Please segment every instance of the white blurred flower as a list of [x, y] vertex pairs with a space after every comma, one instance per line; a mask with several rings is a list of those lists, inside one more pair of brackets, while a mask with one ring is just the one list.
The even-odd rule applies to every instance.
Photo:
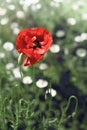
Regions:
[[0, 16], [2, 16], [6, 14], [7, 10], [4, 8], [0, 7]]
[[50, 51], [53, 53], [58, 53], [60, 50], [60, 46], [56, 44], [52, 44], [51, 48], [50, 46]]
[[75, 37], [74, 40], [76, 42], [81, 42], [85, 40], [87, 40], [87, 33], [82, 33], [82, 34]]
[[39, 65], [39, 69], [41, 70], [45, 70], [49, 67], [48, 66], [46, 63], [42, 63]]
[[2, 25], [6, 25], [9, 21], [9, 20], [6, 16], [4, 19], [3, 17], [0, 21], [1, 26]]
[[57, 2], [53, 1], [51, 1], [50, 5], [54, 7], [59, 7], [61, 5]]
[[82, 14], [82, 20], [87, 20], [87, 13], [83, 13], [85, 14]]
[[18, 28], [18, 23], [16, 22], [12, 22], [10, 26], [11, 29]]
[[7, 9], [14, 10], [16, 9], [15, 5], [11, 4], [7, 7], [9, 8]]
[[12, 1], [10, 0], [6, 0], [7, 3], [10, 3]]
[[21, 78], [21, 74], [19, 68], [14, 68], [13, 70], [13, 74], [15, 78]]
[[1, 52], [0, 53], [0, 58], [4, 58], [5, 57], [5, 53]]
[[20, 29], [16, 27], [16, 28], [13, 29], [13, 34], [17, 35], [20, 31]]
[[40, 1], [38, 0], [25, 0], [24, 4], [28, 6], [33, 5], [31, 4], [36, 4]]
[[85, 2], [81, 1], [78, 1], [77, 3], [79, 7], [84, 7], [85, 6]]
[[8, 69], [8, 70], [13, 68], [14, 66], [14, 64], [12, 63], [7, 63], [6, 65], [6, 69]]
[[40, 9], [41, 8], [41, 4], [35, 4], [37, 5], [32, 5], [31, 8], [33, 11], [36, 11]]
[[22, 5], [23, 5], [25, 1], [23, 0], [19, 0], [19, 4]]
[[28, 10], [28, 6], [24, 4], [23, 5], [23, 10], [26, 11]]
[[3, 48], [7, 51], [12, 51], [14, 47], [13, 43], [9, 42], [5, 42], [3, 46]]
[[74, 18], [68, 18], [67, 21], [67, 23], [71, 25], [75, 25], [76, 23], [76, 19]]
[[65, 32], [63, 30], [59, 30], [56, 32], [56, 36], [60, 38], [64, 36], [65, 36]]
[[20, 10], [21, 11], [17, 11], [16, 14], [17, 18], [21, 18], [19, 19], [24, 18], [24, 12]]
[[84, 40], [87, 40], [87, 33], [83, 33], [81, 34], [81, 38], [84, 42]]
[[77, 10], [79, 8], [77, 4], [74, 4], [70, 7], [74, 10]]
[[48, 86], [48, 81], [46, 80], [40, 79], [36, 82], [36, 86], [40, 88], [44, 88]]
[[85, 57], [87, 54], [87, 53], [86, 49], [82, 48], [78, 48], [76, 52], [77, 56], [81, 57]]
[[23, 4], [23, 9], [26, 11], [27, 10], [29, 6], [38, 4], [39, 2], [39, 0], [25, 0]]
[[26, 76], [24, 77], [22, 82], [25, 84], [31, 84], [33, 82], [31, 77], [30, 76]]
[[85, 3], [82, 1], [77, 1], [73, 4], [72, 4], [71, 8], [74, 10], [78, 10], [80, 8], [85, 6]]
[[57, 93], [56, 90], [55, 90], [51, 88], [48, 90], [46, 90], [46, 94], [50, 93], [52, 97], [55, 97]]
[[52, 0], [57, 3], [61, 3], [65, 1], [66, 0]]
[[77, 36], [75, 36], [74, 41], [77, 42], [81, 42], [82, 40], [81, 36], [79, 35]]

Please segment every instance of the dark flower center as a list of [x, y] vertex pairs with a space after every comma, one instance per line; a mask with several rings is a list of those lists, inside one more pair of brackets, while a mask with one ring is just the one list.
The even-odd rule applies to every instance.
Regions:
[[40, 42], [36, 39], [34, 42], [33, 49], [40, 48], [41, 48], [41, 46]]

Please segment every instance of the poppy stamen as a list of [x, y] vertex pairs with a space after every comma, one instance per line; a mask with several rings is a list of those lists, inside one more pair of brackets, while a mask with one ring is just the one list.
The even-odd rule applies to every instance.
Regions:
[[39, 41], [37, 40], [35, 40], [33, 44], [33, 48], [36, 49], [37, 48], [41, 48], [41, 45]]

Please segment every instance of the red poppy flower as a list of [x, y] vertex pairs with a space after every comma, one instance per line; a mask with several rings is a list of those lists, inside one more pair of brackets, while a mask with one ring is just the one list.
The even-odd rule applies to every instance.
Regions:
[[49, 31], [44, 28], [31, 28], [23, 30], [18, 34], [18, 35], [16, 39], [16, 48], [21, 55], [23, 59], [23, 57], [25, 54], [26, 58], [24, 59], [23, 60], [23, 65], [26, 66], [30, 66], [41, 60], [46, 52], [47, 52], [52, 43], [52, 37]]

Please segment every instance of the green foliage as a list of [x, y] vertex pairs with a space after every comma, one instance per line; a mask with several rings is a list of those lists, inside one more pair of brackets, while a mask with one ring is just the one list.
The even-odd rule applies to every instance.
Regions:
[[[87, 44], [86, 46], [87, 38], [87, 9], [86, 4], [87, 6], [87, 0], [65, 0], [67, 1], [59, 0], [38, 0], [35, 4], [33, 0], [29, 0], [27, 4], [22, 0], [1, 0], [0, 3], [0, 130], [59, 130], [80, 130], [78, 129], [87, 130], [87, 114], [86, 110], [87, 104], [87, 57], [86, 59], [87, 53]], [[53, 36], [53, 45], [58, 45], [59, 49], [56, 53], [54, 48], [53, 51], [49, 50], [43, 60], [33, 66], [29, 67], [25, 67], [21, 66], [21, 73], [20, 71], [20, 67], [17, 62], [19, 56], [15, 48], [16, 37], [18, 33], [21, 29], [29, 28], [31, 27], [45, 27], [50, 31]], [[48, 87], [41, 88], [37, 86], [37, 81], [40, 79], [44, 79], [48, 83]], [[26, 76], [30, 76], [32, 82], [25, 83], [23, 80]], [[44, 62], [48, 67], [45, 69], [41, 69], [40, 66]], [[57, 93], [54, 97], [49, 90], [54, 89]], [[10, 42], [13, 47], [11, 50], [10, 46], [5, 46], [5, 42]], [[79, 101], [78, 110], [76, 113], [77, 107], [78, 101]], [[63, 31], [62, 35], [57, 31]], [[75, 99], [75, 102], [73, 103], [72, 99]], [[64, 105], [67, 103], [68, 107]], [[77, 98], [73, 97], [74, 94]], [[22, 76], [20, 78], [20, 72]]]

